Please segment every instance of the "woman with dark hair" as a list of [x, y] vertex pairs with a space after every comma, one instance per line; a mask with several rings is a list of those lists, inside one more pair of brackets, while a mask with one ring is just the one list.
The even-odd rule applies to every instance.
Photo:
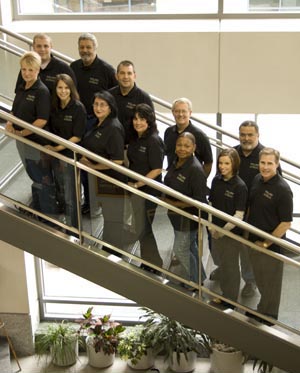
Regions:
[[[239, 219], [243, 219], [246, 207], [248, 191], [246, 185], [238, 175], [240, 160], [238, 153], [234, 148], [223, 149], [218, 156], [217, 161], [218, 171], [212, 182], [209, 200], [213, 207]], [[238, 297], [240, 285], [239, 253], [242, 245], [237, 241], [212, 228], [210, 230], [212, 238], [212, 251], [216, 251], [220, 261], [220, 286], [224, 297], [236, 301]], [[242, 234], [242, 230], [231, 223], [225, 221], [215, 216], [212, 216], [212, 223], [224, 229], [236, 234]]]
[[[183, 132], [177, 137], [175, 150], [176, 158], [169, 168], [164, 180], [164, 184], [187, 196], [207, 204], [206, 195], [207, 189], [206, 180], [206, 176], [200, 163], [194, 154], [196, 147], [196, 141], [194, 135], [188, 132]], [[176, 214], [169, 210], [168, 215], [174, 230], [175, 236], [173, 250], [176, 257], [180, 263], [184, 271], [184, 277], [197, 283], [199, 282], [199, 261], [197, 237], [198, 227], [198, 223], [181, 215]], [[181, 208], [187, 212], [198, 216], [198, 212], [197, 208], [191, 206], [186, 203], [167, 196], [166, 201], [174, 206]], [[202, 266], [202, 270], [201, 283], [205, 278], [205, 273]], [[206, 230], [203, 228], [204, 240], [207, 241]]]
[[[66, 74], [57, 74], [54, 84], [52, 95], [52, 108], [50, 116], [50, 130], [55, 134], [73, 143], [79, 143], [84, 134], [86, 126], [86, 112], [84, 106], [79, 100], [79, 95], [75, 86], [74, 82], [70, 76]], [[53, 169], [56, 187], [56, 196], [61, 206], [65, 211], [67, 224], [78, 228], [78, 219], [76, 198], [75, 177], [73, 166], [65, 162], [54, 159], [53, 165]], [[45, 146], [51, 150], [57, 152], [70, 158], [74, 158], [73, 152], [62, 145], [52, 145]]]
[[[135, 109], [132, 122], [130, 129], [130, 139], [127, 154], [129, 162], [129, 168], [133, 171], [154, 180], [161, 182], [161, 176], [164, 154], [164, 145], [162, 139], [159, 137], [156, 122], [155, 113], [149, 105], [145, 104], [138, 104]], [[152, 224], [156, 208], [156, 204], [135, 194], [131, 194], [131, 199], [136, 237], [140, 244], [141, 258], [161, 267], [163, 263], [159, 253], [156, 241], [152, 229]], [[160, 194], [157, 190], [146, 185], [141, 181], [129, 181], [128, 184], [146, 193], [157, 196]], [[141, 265], [145, 269], [150, 269], [145, 265]]]
[[[124, 140], [125, 138], [124, 129], [117, 117], [117, 107], [114, 97], [106, 90], [95, 93], [93, 101], [93, 108], [97, 121], [93, 127], [88, 131], [82, 141], [82, 146], [100, 156], [122, 166], [124, 158]], [[104, 222], [103, 234], [102, 239], [110, 244], [119, 247], [123, 245], [123, 232], [124, 228], [123, 224], [124, 206], [124, 190], [119, 187], [100, 178], [97, 178], [97, 193], [100, 197]], [[111, 169], [102, 163], [97, 163], [83, 156], [79, 161], [92, 169], [98, 170], [107, 175], [121, 181], [128, 182], [125, 176]], [[92, 188], [94, 184], [94, 177], [89, 173], [89, 179], [92, 178], [89, 182], [89, 187]], [[90, 200], [94, 197], [90, 192]], [[94, 206], [91, 202], [89, 206]]]

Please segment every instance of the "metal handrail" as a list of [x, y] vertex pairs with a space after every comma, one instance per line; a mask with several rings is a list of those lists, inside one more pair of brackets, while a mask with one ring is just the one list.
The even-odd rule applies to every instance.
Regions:
[[[296, 245], [290, 243], [282, 239], [278, 238], [258, 229], [251, 225], [232, 216], [222, 212], [209, 205], [200, 202], [184, 195], [158, 182], [141, 175], [123, 166], [121, 166], [107, 159], [93, 153], [78, 145], [65, 140], [60, 137], [42, 129], [36, 127], [12, 115], [0, 110], [0, 116], [1, 118], [16, 124], [37, 134], [53, 142], [63, 146], [69, 149], [73, 152], [91, 159], [97, 163], [101, 163], [106, 166], [134, 180], [141, 181], [145, 184], [163, 193], [197, 208], [200, 212], [204, 212], [215, 216], [223, 220], [230, 222], [239, 227], [264, 239], [268, 240], [295, 253], [300, 254], [300, 248]], [[78, 162], [63, 156], [29, 140], [10, 133], [6, 131], [2, 128], [1, 130], [9, 136], [27, 144], [75, 166], [88, 172], [105, 179], [110, 182], [153, 201], [183, 215], [187, 214], [180, 209], [167, 204], [155, 197], [150, 196], [104, 174], [94, 170]], [[201, 223], [208, 226], [211, 225], [216, 229], [229, 236], [238, 237], [230, 232], [228, 232], [201, 219]], [[280, 255], [269, 252], [248, 241], [243, 242], [259, 251], [268, 252], [269, 255], [281, 257]], [[198, 221], [196, 217], [189, 215], [194, 220]], [[295, 264], [300, 266], [300, 263]]]

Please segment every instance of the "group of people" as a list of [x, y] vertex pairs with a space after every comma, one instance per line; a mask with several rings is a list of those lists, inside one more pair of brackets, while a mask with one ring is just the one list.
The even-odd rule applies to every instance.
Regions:
[[[276, 150], [263, 147], [259, 142], [259, 132], [257, 124], [251, 121], [243, 122], [239, 129], [240, 144], [234, 148], [224, 149], [219, 152], [217, 160], [217, 171], [209, 190], [206, 181], [212, 170], [213, 158], [209, 140], [205, 133], [191, 122], [192, 104], [187, 98], [176, 99], [171, 108], [176, 124], [166, 130], [163, 139], [158, 135], [154, 107], [149, 94], [136, 85], [136, 73], [134, 64], [128, 60], [121, 61], [116, 70], [97, 56], [97, 40], [93, 34], [85, 33], [78, 38], [79, 59], [68, 65], [51, 55], [52, 42], [47, 34], [36, 34], [33, 40], [33, 51], [25, 53], [20, 60], [21, 69], [16, 84], [12, 114], [36, 127], [45, 129], [66, 140], [155, 181], [161, 182], [177, 191], [202, 203], [209, 203], [214, 207], [238, 219], [244, 220], [276, 237], [283, 237], [292, 222], [292, 192], [278, 171], [279, 163], [279, 154]], [[282, 273], [282, 263], [262, 253], [252, 250], [214, 228], [209, 228], [210, 246], [216, 269], [209, 277], [213, 280], [219, 279], [223, 296], [236, 301], [239, 294], [241, 273], [245, 283], [241, 296], [252, 296], [257, 285], [261, 295], [258, 311], [278, 318]], [[66, 214], [68, 226], [78, 227], [78, 208], [84, 214], [90, 213], [90, 183], [94, 181], [85, 171], [80, 172], [84, 195], [82, 207], [76, 203], [76, 187], [74, 167], [68, 163], [48, 156], [43, 152], [18, 141], [17, 148], [27, 173], [32, 181], [32, 203], [34, 208], [45, 213], [55, 213], [59, 207]], [[100, 196], [104, 224], [102, 240], [120, 248], [126, 242], [124, 226], [124, 190], [102, 178], [97, 178], [97, 190]], [[181, 264], [187, 279], [199, 282], [198, 223], [169, 210], [168, 215], [174, 230], [174, 253]], [[163, 263], [152, 226], [157, 204], [132, 192], [131, 199], [134, 239], [140, 242], [141, 258], [160, 267]], [[127, 179], [122, 173], [82, 155], [79, 160], [82, 164], [149, 194], [164, 199], [172, 205], [197, 215], [197, 210], [186, 203], [161, 194], [141, 181]], [[59, 144], [52, 143], [30, 131], [8, 122], [5, 130], [27, 139], [36, 142], [50, 150], [78, 160], [73, 151]], [[238, 235], [245, 235], [243, 231], [234, 225], [215, 216], [209, 217], [204, 214], [202, 218], [210, 218], [214, 225]], [[249, 239], [263, 248], [280, 252], [280, 247], [250, 234]], [[166, 155], [168, 163], [167, 173], [162, 181], [163, 160]], [[201, 282], [206, 278], [203, 268]]]

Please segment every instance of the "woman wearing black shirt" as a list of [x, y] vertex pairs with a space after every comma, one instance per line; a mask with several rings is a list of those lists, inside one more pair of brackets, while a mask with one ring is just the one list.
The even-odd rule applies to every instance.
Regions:
[[[161, 182], [161, 176], [164, 154], [164, 145], [162, 140], [158, 135], [154, 110], [148, 104], [138, 104], [135, 109], [131, 127], [130, 126], [131, 138], [129, 142], [127, 155], [129, 162], [129, 168], [134, 171], [151, 179]], [[133, 193], [131, 198], [136, 236], [140, 243], [141, 258], [146, 260], [158, 266], [162, 266], [162, 260], [160, 256], [155, 238], [152, 229], [152, 224], [156, 208], [156, 204]], [[141, 181], [135, 182], [130, 180], [129, 185], [141, 190], [146, 193], [157, 196], [160, 195], [158, 191], [146, 185]], [[148, 269], [146, 265], [142, 265], [143, 268]]]
[[[70, 76], [66, 74], [58, 74], [54, 83], [52, 102], [52, 108], [50, 116], [50, 130], [55, 134], [75, 144], [80, 142], [84, 134], [86, 126], [86, 112], [84, 106], [79, 100], [79, 95], [75, 86], [74, 82]], [[75, 178], [74, 170], [73, 166], [63, 161], [53, 159], [53, 168], [57, 191], [56, 195], [60, 203], [65, 207], [66, 219], [67, 224], [78, 227], [78, 221], [76, 197]], [[53, 145], [45, 146], [49, 149], [71, 158], [75, 158], [73, 152], [62, 145]]]
[[[230, 215], [242, 220], [245, 212], [248, 192], [246, 185], [238, 175], [240, 160], [238, 153], [234, 148], [228, 148], [221, 151], [217, 159], [218, 171], [212, 182], [209, 200], [214, 207]], [[212, 250], [216, 250], [220, 260], [220, 286], [224, 297], [236, 301], [238, 297], [240, 285], [239, 253], [242, 245], [237, 241], [229, 237], [214, 229], [210, 229], [212, 237]], [[226, 230], [231, 231], [236, 234], [241, 234], [242, 230], [231, 223], [225, 221], [213, 215], [212, 220], [214, 224]]]
[[[114, 97], [108, 91], [102, 91], [94, 94], [93, 107], [94, 113], [98, 120], [92, 128], [87, 133], [82, 141], [82, 146], [100, 156], [122, 166], [124, 157], [124, 140], [125, 138], [124, 129], [117, 117], [117, 108]], [[103, 235], [102, 239], [108, 243], [119, 247], [123, 245], [123, 235], [124, 195], [124, 191], [120, 188], [111, 183], [105, 181], [104, 179], [97, 178], [98, 188], [98, 193], [100, 197], [104, 222]], [[92, 169], [98, 170], [107, 175], [115, 179], [125, 182], [127, 181], [126, 177], [116, 171], [101, 163], [97, 163], [83, 156], [79, 161]], [[90, 186], [95, 181], [91, 180]]]

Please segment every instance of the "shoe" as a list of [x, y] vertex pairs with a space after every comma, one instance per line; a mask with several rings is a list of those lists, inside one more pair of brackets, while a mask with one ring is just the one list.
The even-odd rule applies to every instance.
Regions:
[[219, 281], [220, 279], [220, 270], [218, 266], [216, 269], [211, 272], [209, 279], [212, 281]]
[[90, 206], [85, 204], [81, 207], [81, 211], [83, 215], [89, 214], [90, 212]]
[[247, 282], [244, 286], [241, 292], [241, 296], [244, 297], [251, 297], [255, 295], [256, 293], [256, 285], [252, 282]]

